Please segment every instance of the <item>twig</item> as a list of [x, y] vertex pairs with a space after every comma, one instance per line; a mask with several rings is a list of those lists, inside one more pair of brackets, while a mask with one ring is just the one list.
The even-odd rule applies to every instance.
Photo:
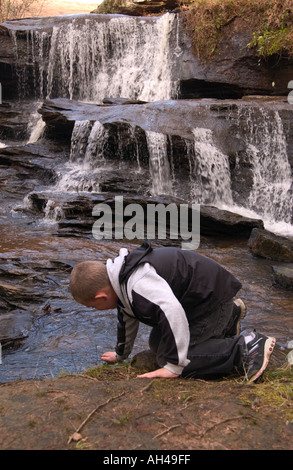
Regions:
[[255, 418], [249, 415], [242, 415], [244, 416], [240, 416], [228, 418], [224, 420], [219, 422], [220, 423], [216, 423], [201, 433], [200, 437], [202, 438], [207, 433], [219, 425], [220, 425], [227, 422], [234, 420], [243, 419], [253, 419]]
[[181, 426], [181, 424], [177, 424], [177, 425], [170, 426], [170, 427], [158, 434], [153, 437], [152, 439], [155, 439], [162, 436], [163, 435], [167, 433], [173, 429]]
[[119, 398], [125, 394], [125, 392], [122, 392], [122, 393], [116, 396], [110, 398], [105, 402], [101, 404], [100, 404], [89, 413], [89, 414], [76, 430], [70, 437], [68, 440], [67, 444], [70, 444], [73, 438], [73, 435], [76, 433], [79, 433], [84, 426], [95, 412], [102, 407], [115, 400]]
[[141, 395], [143, 392], [148, 390], [153, 384], [155, 380], [155, 379], [153, 380], [140, 390]]

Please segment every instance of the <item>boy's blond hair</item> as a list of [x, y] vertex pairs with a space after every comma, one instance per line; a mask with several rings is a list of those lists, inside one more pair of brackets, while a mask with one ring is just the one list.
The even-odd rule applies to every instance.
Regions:
[[71, 272], [70, 281], [70, 290], [73, 297], [77, 302], [86, 305], [90, 302], [93, 302], [99, 290], [109, 285], [109, 279], [107, 273], [106, 266], [102, 263], [98, 261], [86, 261], [76, 264]]

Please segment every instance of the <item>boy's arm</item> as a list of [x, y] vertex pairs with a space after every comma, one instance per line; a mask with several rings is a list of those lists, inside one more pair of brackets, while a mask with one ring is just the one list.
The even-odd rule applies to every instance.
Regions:
[[166, 376], [165, 369], [173, 376], [179, 376], [183, 369], [189, 362], [187, 355], [190, 336], [188, 323], [184, 309], [165, 280], [157, 274], [156, 270], [151, 266], [147, 264], [138, 268], [129, 287], [130, 299], [134, 311], [138, 318], [144, 319], [148, 319], [159, 326], [161, 331], [163, 349], [161, 348], [165, 364], [160, 364], [164, 370], [158, 369], [153, 376]]
[[123, 310], [123, 308], [118, 305], [118, 313], [117, 336], [117, 342], [115, 350], [116, 356], [116, 361], [121, 361], [127, 358], [131, 352], [133, 347], [134, 342], [136, 337], [139, 325], [139, 322], [137, 318], [127, 315]]

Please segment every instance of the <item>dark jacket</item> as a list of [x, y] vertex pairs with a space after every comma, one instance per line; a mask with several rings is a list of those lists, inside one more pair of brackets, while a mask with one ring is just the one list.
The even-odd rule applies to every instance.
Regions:
[[118, 315], [118, 342], [116, 350], [119, 357], [123, 358], [128, 355], [132, 346], [137, 329], [137, 320], [152, 326], [159, 326], [166, 351], [165, 358], [168, 369], [175, 373], [181, 373], [183, 367], [188, 364], [187, 353], [189, 342], [189, 326], [204, 321], [221, 304], [232, 299], [241, 287], [241, 283], [229, 272], [213, 260], [190, 250], [184, 250], [171, 247], [153, 248], [147, 240], [142, 246], [125, 255], [120, 267], [118, 277], [118, 284], [120, 288]]

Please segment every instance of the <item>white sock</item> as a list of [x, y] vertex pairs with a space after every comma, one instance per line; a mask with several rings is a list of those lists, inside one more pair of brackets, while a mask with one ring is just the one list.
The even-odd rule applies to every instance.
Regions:
[[245, 342], [247, 344], [252, 341], [255, 337], [255, 333], [251, 331], [249, 332], [245, 330], [240, 334], [244, 336]]

